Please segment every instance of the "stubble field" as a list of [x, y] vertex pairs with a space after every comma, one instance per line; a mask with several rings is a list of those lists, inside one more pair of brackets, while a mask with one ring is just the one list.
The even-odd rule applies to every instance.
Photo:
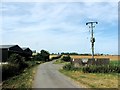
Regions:
[[[111, 61], [115, 61], [120, 60], [120, 54], [119, 56], [117, 55], [105, 55], [107, 56], [103, 55], [101, 56], [93, 56], [96, 58], [110, 58]], [[92, 58], [92, 56], [79, 55], [70, 55], [70, 57], [75, 59], [78, 58]], [[56, 55], [50, 55], [50, 58], [58, 56]]]

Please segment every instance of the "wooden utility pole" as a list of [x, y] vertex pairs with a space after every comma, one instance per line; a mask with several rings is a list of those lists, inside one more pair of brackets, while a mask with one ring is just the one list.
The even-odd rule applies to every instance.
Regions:
[[90, 39], [92, 50], [92, 59], [94, 59], [94, 45], [95, 39], [93, 35], [94, 33], [93, 32], [93, 28], [96, 27], [92, 24], [95, 24], [93, 23], [98, 24], [98, 22], [87, 22], [86, 25], [90, 25], [89, 28], [91, 28], [91, 41]]

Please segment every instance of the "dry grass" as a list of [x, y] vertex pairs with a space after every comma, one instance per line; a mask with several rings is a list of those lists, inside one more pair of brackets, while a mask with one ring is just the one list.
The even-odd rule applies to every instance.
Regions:
[[85, 73], [78, 71], [70, 71], [60, 70], [61, 72], [70, 77], [76, 81], [81, 85], [84, 85], [88, 88], [118, 88], [118, 74], [99, 74], [95, 73], [97, 74], [89, 73]]

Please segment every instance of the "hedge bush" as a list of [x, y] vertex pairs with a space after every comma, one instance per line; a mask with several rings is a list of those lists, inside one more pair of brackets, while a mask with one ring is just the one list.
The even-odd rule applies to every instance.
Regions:
[[69, 63], [70, 64], [67, 64], [64, 66], [63, 67], [64, 70], [70, 70], [73, 71], [71, 70], [77, 71], [75, 70], [80, 70], [81, 68], [74, 67], [73, 65]]
[[71, 60], [71, 59], [70, 55], [66, 55], [68, 56], [63, 56], [61, 60], [68, 62], [72, 61]]
[[93, 65], [95, 66], [87, 66], [82, 69], [84, 71], [82, 72], [89, 73], [120, 73], [120, 66], [116, 65], [109, 65], [101, 66], [97, 66]]
[[2, 65], [2, 80], [4, 80], [15, 75], [19, 74], [20, 72], [20, 70], [19, 65], [11, 64], [6, 64]]
[[9, 63], [17, 65], [16, 64], [19, 66], [20, 70], [24, 69], [24, 68], [28, 67], [28, 65], [25, 61], [25, 58], [21, 56], [18, 54], [11, 54], [8, 60]]
[[73, 66], [72, 64], [68, 64], [64, 66], [63, 69], [66, 70], [70, 70], [79, 71], [83, 71], [85, 73], [120, 73], [120, 66], [118, 65], [108, 65], [98, 66], [94, 65], [88, 66], [82, 66], [78, 68]]
[[28, 64], [26, 63], [24, 58], [18, 54], [13, 54], [9, 57], [8, 62], [8, 64], [6, 64], [2, 65], [2, 79], [4, 80], [8, 78], [18, 74], [23, 71], [27, 66], [28, 68]]
[[8, 61], [9, 63], [20, 64], [25, 62], [25, 58], [21, 56], [18, 54], [11, 54], [9, 58], [8, 57]]

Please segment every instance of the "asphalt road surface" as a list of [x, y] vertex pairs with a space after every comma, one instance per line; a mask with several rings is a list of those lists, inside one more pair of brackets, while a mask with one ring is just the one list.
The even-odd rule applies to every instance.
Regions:
[[52, 63], [55, 61], [50, 61], [52, 62], [47, 62], [39, 65], [38, 68], [37, 72], [35, 76], [33, 84], [33, 88], [81, 88], [77, 85], [76, 84], [72, 79], [71, 79], [64, 75], [58, 71], [63, 65], [55, 64]]

